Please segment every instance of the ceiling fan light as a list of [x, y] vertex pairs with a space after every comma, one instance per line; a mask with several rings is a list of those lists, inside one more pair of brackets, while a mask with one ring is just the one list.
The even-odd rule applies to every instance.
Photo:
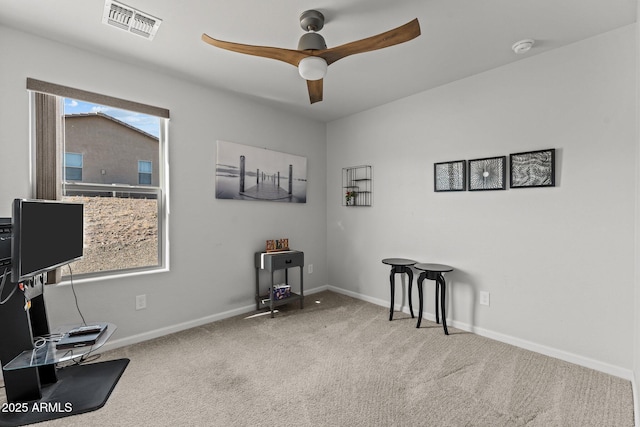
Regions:
[[299, 62], [298, 67], [299, 72], [300, 76], [306, 80], [311, 80], [311, 81], [323, 79], [326, 74], [327, 68], [328, 67], [326, 62], [323, 58], [314, 56], [309, 56], [304, 58]]

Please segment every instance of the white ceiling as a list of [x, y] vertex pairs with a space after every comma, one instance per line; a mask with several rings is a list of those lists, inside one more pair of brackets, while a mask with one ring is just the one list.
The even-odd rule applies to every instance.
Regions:
[[[150, 41], [101, 23], [105, 0], [0, 0], [0, 23], [18, 29], [183, 78], [205, 85], [247, 95], [314, 119], [329, 121], [500, 66], [636, 22], [636, 0], [397, 0], [392, 2], [387, 0], [235, 0], [122, 0], [125, 4], [163, 20], [155, 39]], [[418, 17], [423, 35], [406, 43], [381, 50], [348, 57], [331, 65], [324, 80], [324, 100], [310, 106], [305, 82], [298, 74], [296, 68], [283, 62], [221, 50], [201, 41], [201, 34], [206, 33], [214, 38], [241, 43], [297, 49], [298, 38], [304, 33], [299, 24], [299, 15], [307, 9], [317, 9], [325, 15], [326, 21], [321, 33], [330, 47], [365, 38], [399, 26]], [[514, 42], [531, 37], [537, 42], [529, 54], [516, 56], [511, 49]]]

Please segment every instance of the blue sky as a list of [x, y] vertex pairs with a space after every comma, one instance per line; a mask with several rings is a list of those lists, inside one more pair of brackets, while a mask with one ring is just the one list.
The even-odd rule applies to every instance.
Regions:
[[140, 129], [154, 136], [158, 137], [160, 128], [160, 119], [156, 117], [135, 112], [115, 108], [86, 102], [68, 98], [64, 98], [64, 114], [73, 114], [93, 112], [101, 112], [117, 119], [129, 125]]

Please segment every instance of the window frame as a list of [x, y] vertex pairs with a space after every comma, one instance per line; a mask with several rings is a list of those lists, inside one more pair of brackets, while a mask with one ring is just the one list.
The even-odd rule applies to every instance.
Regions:
[[[32, 185], [32, 193], [35, 198], [61, 198], [65, 189], [80, 189], [88, 191], [112, 191], [151, 194], [155, 195], [158, 206], [158, 265], [94, 272], [74, 275], [74, 281], [90, 281], [98, 279], [114, 278], [126, 276], [169, 271], [169, 187], [168, 136], [169, 110], [112, 97], [27, 78], [27, 88], [30, 98], [30, 133], [32, 153], [30, 162]], [[64, 128], [63, 120], [56, 122], [55, 129], [50, 129], [50, 134], [43, 137], [37, 134], [39, 124], [42, 120], [38, 118], [36, 98], [37, 94], [42, 94], [55, 97], [56, 108], [46, 105], [43, 115], [52, 114], [64, 116], [63, 99], [69, 98], [155, 116], [159, 119], [158, 152], [158, 186], [140, 185], [108, 185], [66, 180], [64, 175], [58, 175], [56, 195], [43, 196], [38, 187], [42, 177], [38, 177], [38, 169], [43, 167], [37, 153], [43, 151], [38, 146], [38, 139], [44, 139], [46, 144], [56, 144], [56, 162], [62, 161], [62, 165], [58, 164], [56, 169], [64, 170], [64, 136], [62, 132]], [[58, 273], [54, 283], [61, 281]], [[68, 276], [62, 276], [62, 282], [68, 280]]]

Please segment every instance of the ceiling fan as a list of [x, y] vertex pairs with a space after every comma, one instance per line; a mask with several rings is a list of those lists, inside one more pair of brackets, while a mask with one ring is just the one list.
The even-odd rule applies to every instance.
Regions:
[[309, 10], [302, 13], [300, 17], [300, 26], [307, 32], [301, 36], [297, 50], [273, 47], [248, 45], [219, 40], [213, 38], [203, 33], [201, 37], [203, 41], [216, 47], [236, 52], [279, 60], [297, 67], [301, 76], [306, 80], [311, 104], [323, 100], [323, 80], [328, 66], [342, 58], [355, 54], [377, 50], [399, 44], [413, 39], [421, 34], [419, 23], [417, 18], [399, 27], [377, 35], [331, 48], [327, 48], [324, 38], [316, 32], [324, 27], [324, 17], [322, 13], [316, 10]]

